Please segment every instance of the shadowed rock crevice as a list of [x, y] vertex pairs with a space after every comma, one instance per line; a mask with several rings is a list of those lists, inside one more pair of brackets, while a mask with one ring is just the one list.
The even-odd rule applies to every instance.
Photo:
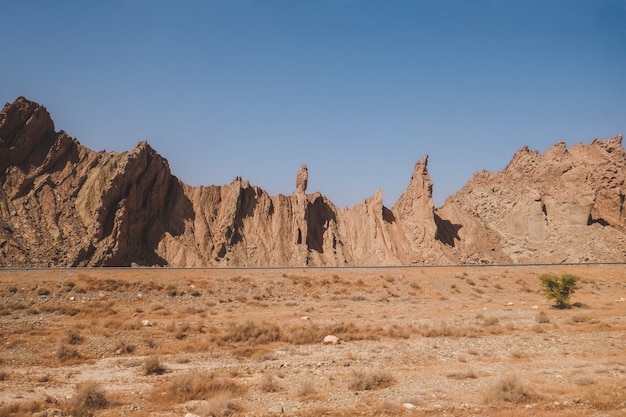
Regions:
[[329, 205], [325, 202], [323, 197], [319, 196], [309, 203], [308, 203], [305, 215], [305, 219], [307, 224], [307, 229], [306, 244], [308, 249], [321, 253], [324, 253], [324, 237], [331, 223], [336, 223], [336, 215]]
[[442, 218], [436, 214], [434, 216], [436, 225], [437, 225], [436, 239], [447, 245], [451, 247], [455, 247], [455, 240], [458, 241], [460, 240], [459, 231], [463, 226], [459, 224], [454, 224], [451, 222]]

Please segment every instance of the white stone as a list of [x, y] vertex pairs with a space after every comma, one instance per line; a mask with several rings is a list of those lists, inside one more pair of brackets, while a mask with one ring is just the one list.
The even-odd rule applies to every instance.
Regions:
[[323, 343], [326, 344], [339, 344], [340, 342], [339, 338], [336, 336], [332, 335], [328, 335], [323, 339]]
[[404, 409], [411, 410], [415, 409], [415, 405], [411, 403], [403, 403], [403, 405], [402, 405]]

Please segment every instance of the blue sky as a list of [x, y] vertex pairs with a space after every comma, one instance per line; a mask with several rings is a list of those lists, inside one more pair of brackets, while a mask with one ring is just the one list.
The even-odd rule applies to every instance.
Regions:
[[409, 183], [414, 163], [428, 153], [436, 205], [461, 188], [477, 170], [501, 171], [518, 149], [525, 145], [542, 152], [561, 139], [571, 145], [626, 132], [626, 1], [608, 0], [498, 0], [382, 1], [354, 0], [117, 0], [94, 2], [54, 0], [3, 1], [0, 17], [0, 101], [8, 103], [21, 95], [47, 106], [58, 130], [63, 129], [93, 150], [128, 150], [144, 139], [168, 160], [174, 174], [190, 185], [226, 184], [239, 175], [273, 194], [290, 194], [295, 188], [295, 175], [301, 163], [309, 164], [309, 192], [320, 191], [341, 207], [353, 205], [382, 189], [385, 204], [391, 207]]

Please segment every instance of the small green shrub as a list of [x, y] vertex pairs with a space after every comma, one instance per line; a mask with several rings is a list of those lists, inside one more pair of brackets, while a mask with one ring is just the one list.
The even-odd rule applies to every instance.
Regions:
[[577, 288], [577, 283], [580, 279], [579, 277], [568, 274], [564, 274], [559, 277], [548, 274], [542, 274], [540, 277], [544, 290], [544, 296], [549, 299], [552, 299], [556, 302], [555, 307], [561, 309], [570, 308], [571, 306], [569, 299], [570, 295], [574, 293]]

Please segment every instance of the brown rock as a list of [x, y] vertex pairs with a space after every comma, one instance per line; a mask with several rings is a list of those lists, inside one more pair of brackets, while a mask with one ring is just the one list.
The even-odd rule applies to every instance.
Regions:
[[299, 169], [296, 178], [296, 189], [297, 191], [306, 192], [307, 187], [308, 183], [308, 169], [306, 164], [302, 164]]
[[588, 145], [577, 144], [568, 150], [564, 142], [559, 142], [542, 155], [525, 147], [516, 153], [511, 162], [501, 173], [482, 172], [475, 175], [462, 190], [448, 199], [437, 215], [449, 225], [456, 225], [457, 237], [450, 242], [472, 262], [558, 262], [625, 261], [624, 185], [626, 170], [626, 155], [621, 145], [621, 135], [606, 141], [597, 139]]
[[206, 266], [406, 265], [420, 263], [455, 263], [625, 261], [626, 238], [626, 159], [621, 136], [569, 148], [561, 141], [543, 155], [523, 147], [501, 173], [479, 172], [437, 211], [434, 207], [426, 157], [416, 163], [409, 185], [391, 209], [384, 206], [381, 191], [351, 208], [339, 209], [320, 193], [307, 194], [308, 170], [303, 164], [296, 175], [296, 190], [290, 195], [271, 195], [239, 178], [223, 186], [190, 187], [171, 174], [167, 161], [144, 141], [128, 152], [93, 152], [62, 131], [57, 133], [45, 108], [22, 97], [0, 111], [0, 266], [122, 266], [139, 265]]

